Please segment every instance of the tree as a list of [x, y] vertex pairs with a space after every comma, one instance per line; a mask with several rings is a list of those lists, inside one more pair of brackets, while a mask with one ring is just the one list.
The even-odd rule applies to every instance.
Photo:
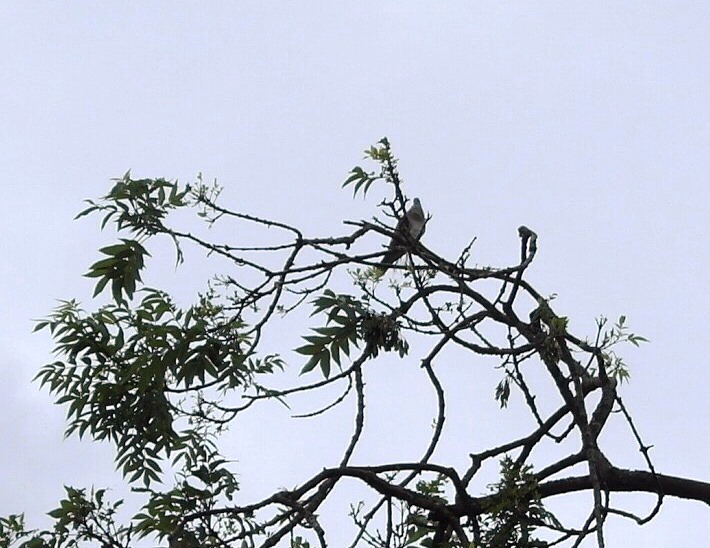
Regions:
[[[218, 203], [219, 187], [204, 184], [184, 185], [162, 179], [133, 179], [128, 172], [105, 196], [77, 215], [102, 214], [102, 228], [112, 223], [122, 238], [104, 249], [86, 275], [96, 280], [95, 298], [109, 292], [109, 301], [87, 312], [74, 300], [65, 301], [35, 328], [51, 332], [60, 359], [42, 367], [36, 377], [68, 410], [67, 433], [115, 444], [117, 464], [129, 485], [146, 499], [129, 524], [117, 518], [122, 501], [108, 501], [105, 490], [67, 487], [66, 497], [49, 514], [55, 521], [50, 530], [27, 530], [22, 514], [0, 518], [1, 545], [29, 547], [81, 546], [130, 547], [141, 537], [156, 537], [169, 547], [218, 546], [326, 546], [329, 533], [322, 525], [321, 512], [343, 479], [358, 481], [373, 495], [367, 501], [354, 501], [348, 518], [354, 527], [353, 546], [520, 547], [575, 545], [591, 534], [604, 547], [604, 524], [614, 515], [644, 524], [658, 513], [666, 495], [710, 503], [710, 484], [658, 473], [619, 393], [630, 372], [617, 348], [624, 343], [638, 345], [646, 340], [630, 331], [623, 316], [613, 323], [601, 317], [591, 340], [570, 333], [567, 318], [556, 313], [551, 301], [524, 278], [537, 253], [538, 237], [529, 227], [519, 227], [520, 261], [504, 268], [469, 266], [471, 245], [449, 261], [414, 238], [399, 239], [406, 248], [406, 261], [390, 266], [390, 277], [382, 278], [377, 270], [387, 249], [373, 246], [373, 234], [385, 242], [397, 236], [391, 222], [347, 221], [348, 234], [311, 239], [295, 226], [231, 210]], [[235, 502], [239, 487], [235, 467], [219, 449], [223, 432], [260, 404], [287, 403], [295, 394], [314, 394], [341, 385], [344, 392], [310, 417], [354, 401], [354, 427], [339, 463], [308, 478], [293, 478], [299, 485], [247, 504]], [[464, 470], [432, 458], [444, 430], [446, 393], [436, 368], [450, 348], [479, 366], [494, 359], [501, 376], [494, 396], [504, 409], [515, 392], [526, 405], [529, 434], [495, 447], [476, 448]], [[436, 418], [428, 447], [410, 461], [365, 466], [356, 464], [353, 456], [365, 429], [366, 375], [378, 375], [377, 364], [386, 353], [394, 353], [428, 378], [437, 396]], [[170, 237], [181, 264], [186, 244], [226, 260], [230, 271], [214, 278], [194, 305], [181, 309], [167, 292], [141, 284], [150, 242], [161, 236]], [[374, 171], [355, 166], [343, 185], [365, 195], [373, 184], [386, 185], [393, 195], [379, 205], [392, 222], [402, 218], [409, 204], [387, 139], [364, 152]], [[211, 241], [168, 224], [169, 213], [193, 207], [208, 225], [229, 221], [278, 230], [283, 241], [246, 247]], [[609, 459], [599, 438], [613, 413], [627, 423], [647, 466], [645, 470], [625, 469]], [[320, 322], [294, 351], [303, 358], [300, 363], [269, 348], [268, 333], [285, 318], [296, 317], [305, 309]], [[590, 492], [588, 511], [578, 524], [563, 524], [546, 505], [549, 496]], [[649, 492], [657, 501], [648, 516], [638, 516], [614, 504], [615, 492]], [[499, 466], [498, 478], [481, 497], [470, 492], [471, 481], [492, 461]], [[548, 442], [569, 449], [564, 456], [534, 469], [530, 456]], [[295, 383], [285, 388], [268, 387], [295, 367], [301, 370]], [[413, 341], [428, 350], [416, 356], [409, 347]], [[350, 291], [333, 290], [347, 279]]]

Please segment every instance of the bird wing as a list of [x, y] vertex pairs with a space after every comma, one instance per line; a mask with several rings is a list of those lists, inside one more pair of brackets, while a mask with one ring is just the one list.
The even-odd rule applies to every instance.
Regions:
[[409, 233], [412, 238], [417, 239], [423, 234], [426, 220], [421, 204], [418, 198], [416, 198], [412, 207], [406, 212], [405, 216]]
[[404, 255], [408, 242], [407, 235], [415, 240], [421, 237], [424, 231], [425, 219], [424, 213], [418, 198], [415, 198], [413, 205], [398, 222], [391, 240], [388, 247], [388, 250], [382, 258], [382, 262], [384, 266], [380, 268], [380, 272], [384, 274], [388, 268]]

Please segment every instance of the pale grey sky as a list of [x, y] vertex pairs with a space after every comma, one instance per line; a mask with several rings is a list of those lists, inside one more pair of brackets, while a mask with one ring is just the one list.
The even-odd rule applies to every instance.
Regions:
[[[622, 391], [661, 472], [709, 480], [708, 400], [703, 386], [707, 376], [708, 244], [710, 145], [710, 4], [703, 2], [357, 2], [60, 2], [10, 1], [0, 4], [0, 187], [3, 191], [0, 338], [0, 375], [6, 402], [0, 428], [4, 448], [0, 461], [0, 513], [25, 510], [34, 518], [51, 509], [62, 494], [62, 485], [118, 485], [109, 448], [62, 439], [63, 412], [29, 380], [51, 357], [47, 335], [31, 335], [32, 319], [45, 315], [59, 298], [89, 298], [92, 282], [80, 277], [110, 234], [99, 234], [93, 221], [71, 222], [83, 199], [96, 197], [129, 168], [138, 176], [192, 180], [199, 171], [225, 185], [224, 204], [301, 225], [311, 235], [346, 231], [340, 221], [374, 215], [376, 200], [354, 200], [338, 187], [365, 147], [387, 134], [393, 144], [410, 196], [419, 196], [432, 217], [425, 243], [443, 255], [454, 255], [476, 235], [475, 256], [482, 265], [516, 260], [516, 228], [524, 223], [539, 233], [540, 253], [529, 275], [541, 291], [559, 294], [556, 305], [580, 334], [592, 334], [595, 316], [626, 314], [633, 329], [653, 342], [626, 352], [633, 379]], [[298, 484], [314, 469], [333, 463], [341, 447], [307, 467], [282, 449], [260, 450], [266, 428], [287, 427], [301, 433], [304, 455], [319, 439], [307, 423], [291, 426], [285, 414], [259, 411], [233, 444], [247, 497], [275, 487]], [[392, 421], [374, 426], [368, 459], [394, 460], [400, 451], [419, 455], [423, 441], [406, 436], [407, 425], [429, 426], [434, 408], [418, 405], [395, 417], [389, 410], [413, 397], [431, 398], [407, 380], [411, 370], [404, 364], [384, 375], [387, 385], [373, 378], [372, 417], [380, 408]], [[461, 374], [452, 364], [447, 372], [454, 395], [450, 416], [460, 409], [463, 436], [449, 436], [440, 460], [466, 458], [471, 440], [492, 423], [515, 426], [516, 417], [492, 409], [496, 374], [476, 369]], [[646, 527], [612, 526], [611, 546], [702, 546], [710, 534], [707, 509], [697, 503], [667, 500], [659, 518]], [[151, 263], [153, 282], [197, 290], [213, 270], [204, 265], [175, 271], [168, 261]], [[322, 424], [336, 437], [349, 434], [350, 419], [346, 409]], [[620, 462], [641, 466], [623, 430], [618, 430]], [[254, 474], [271, 464], [270, 481], [255, 482]]]

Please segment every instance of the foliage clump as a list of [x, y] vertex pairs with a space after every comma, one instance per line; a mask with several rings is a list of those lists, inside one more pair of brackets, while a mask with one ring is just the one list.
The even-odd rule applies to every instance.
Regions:
[[[408, 240], [404, 261], [389, 267], [388, 278], [372, 275], [386, 251], [379, 242], [391, 240], [409, 204], [389, 142], [385, 138], [364, 152], [370, 167], [353, 167], [343, 185], [365, 195], [377, 186], [391, 192], [379, 206], [387, 221], [346, 221], [349, 233], [308, 238], [298, 227], [229, 209], [218, 203], [219, 187], [198, 181], [190, 186], [161, 179], [133, 179], [129, 173], [115, 182], [108, 194], [78, 215], [102, 214], [101, 227], [113, 226], [120, 236], [115, 244], [104, 247], [86, 275], [95, 280], [94, 297], [105, 301], [91, 312], [74, 300], [63, 301], [36, 329], [50, 331], [58, 359], [42, 367], [36, 377], [67, 409], [67, 434], [112, 442], [118, 467], [130, 487], [146, 499], [127, 525], [116, 518], [123, 501], [108, 502], [104, 490], [67, 487], [65, 498], [49, 514], [55, 525], [47, 530], [28, 530], [21, 514], [0, 518], [0, 545], [28, 548], [95, 545], [129, 548], [136, 538], [151, 537], [174, 548], [274, 546], [285, 541], [292, 547], [326, 546], [328, 532], [321, 522], [324, 505], [337, 485], [348, 477], [369, 487], [372, 497], [352, 506], [353, 547], [363, 543], [378, 547], [537, 547], [578, 543], [591, 534], [604, 546], [604, 523], [614, 514], [644, 522], [656, 514], [665, 494], [702, 493], [696, 482], [658, 475], [618, 392], [620, 382], [629, 379], [629, 369], [617, 349], [622, 342], [637, 345], [646, 339], [630, 332], [623, 316], [611, 328], [600, 318], [593, 340], [571, 334], [568, 318], [553, 311], [552, 298], [536, 290], [525, 276], [538, 251], [538, 234], [523, 225], [518, 230], [520, 261], [504, 267], [470, 265], [474, 237], [455, 259], [443, 258], [420, 241]], [[240, 501], [236, 467], [220, 450], [221, 435], [253, 407], [272, 401], [287, 404], [294, 394], [312, 394], [340, 385], [345, 390], [326, 407], [301, 417], [311, 417], [352, 401], [355, 426], [338, 463], [326, 463], [312, 478], [293, 478], [299, 486], [276, 492], [259, 501]], [[503, 408], [516, 396], [528, 409], [529, 435], [484, 449], [470, 439], [470, 466], [458, 470], [445, 463], [453, 456], [437, 454], [446, 421], [446, 389], [436, 370], [444, 349], [454, 349], [480, 368], [493, 358], [502, 375], [493, 395]], [[411, 375], [424, 377], [437, 395], [429, 444], [409, 461], [357, 466], [355, 450], [364, 437], [367, 390], [363, 375], [377, 375], [377, 364], [386, 354], [414, 364]], [[167, 292], [142, 284], [153, 240], [165, 236], [175, 246], [178, 264], [184, 261], [183, 247], [189, 245], [227, 261], [231, 268], [215, 277], [192, 306], [180, 307]], [[247, 246], [211, 240], [171, 224], [171, 213], [192, 208], [209, 225], [222, 221], [279, 232], [283, 242]], [[628, 422], [647, 463], [647, 470], [627, 470], [610, 461], [598, 439], [614, 410]], [[270, 349], [281, 319], [306, 308], [319, 323], [303, 336], [302, 344], [286, 354]], [[564, 525], [543, 505], [546, 497], [581, 491], [590, 492], [589, 512], [579, 525]], [[646, 519], [612, 506], [610, 493], [634, 489], [653, 493], [658, 503]], [[575, 447], [568, 455], [536, 470], [530, 457], [545, 441]], [[500, 462], [499, 479], [483, 494], [476, 493], [473, 482], [485, 463]], [[557, 408], [552, 413], [540, 406], [530, 376], [546, 377]], [[276, 389], [268, 385], [276, 376], [294, 384]], [[333, 290], [345, 280], [352, 284], [352, 292]], [[584, 464], [587, 474], [571, 475], [573, 466]], [[409, 343], [425, 349], [415, 356]]]

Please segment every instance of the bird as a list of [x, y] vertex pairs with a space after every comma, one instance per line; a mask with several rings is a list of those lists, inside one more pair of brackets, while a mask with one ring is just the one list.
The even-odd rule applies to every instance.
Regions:
[[419, 239], [423, 234], [425, 229], [426, 219], [419, 198], [414, 198], [413, 204], [399, 221], [395, 229], [394, 234], [389, 244], [388, 249], [382, 259], [382, 266], [375, 269], [377, 274], [381, 276], [400, 258], [404, 255], [410, 243]]

